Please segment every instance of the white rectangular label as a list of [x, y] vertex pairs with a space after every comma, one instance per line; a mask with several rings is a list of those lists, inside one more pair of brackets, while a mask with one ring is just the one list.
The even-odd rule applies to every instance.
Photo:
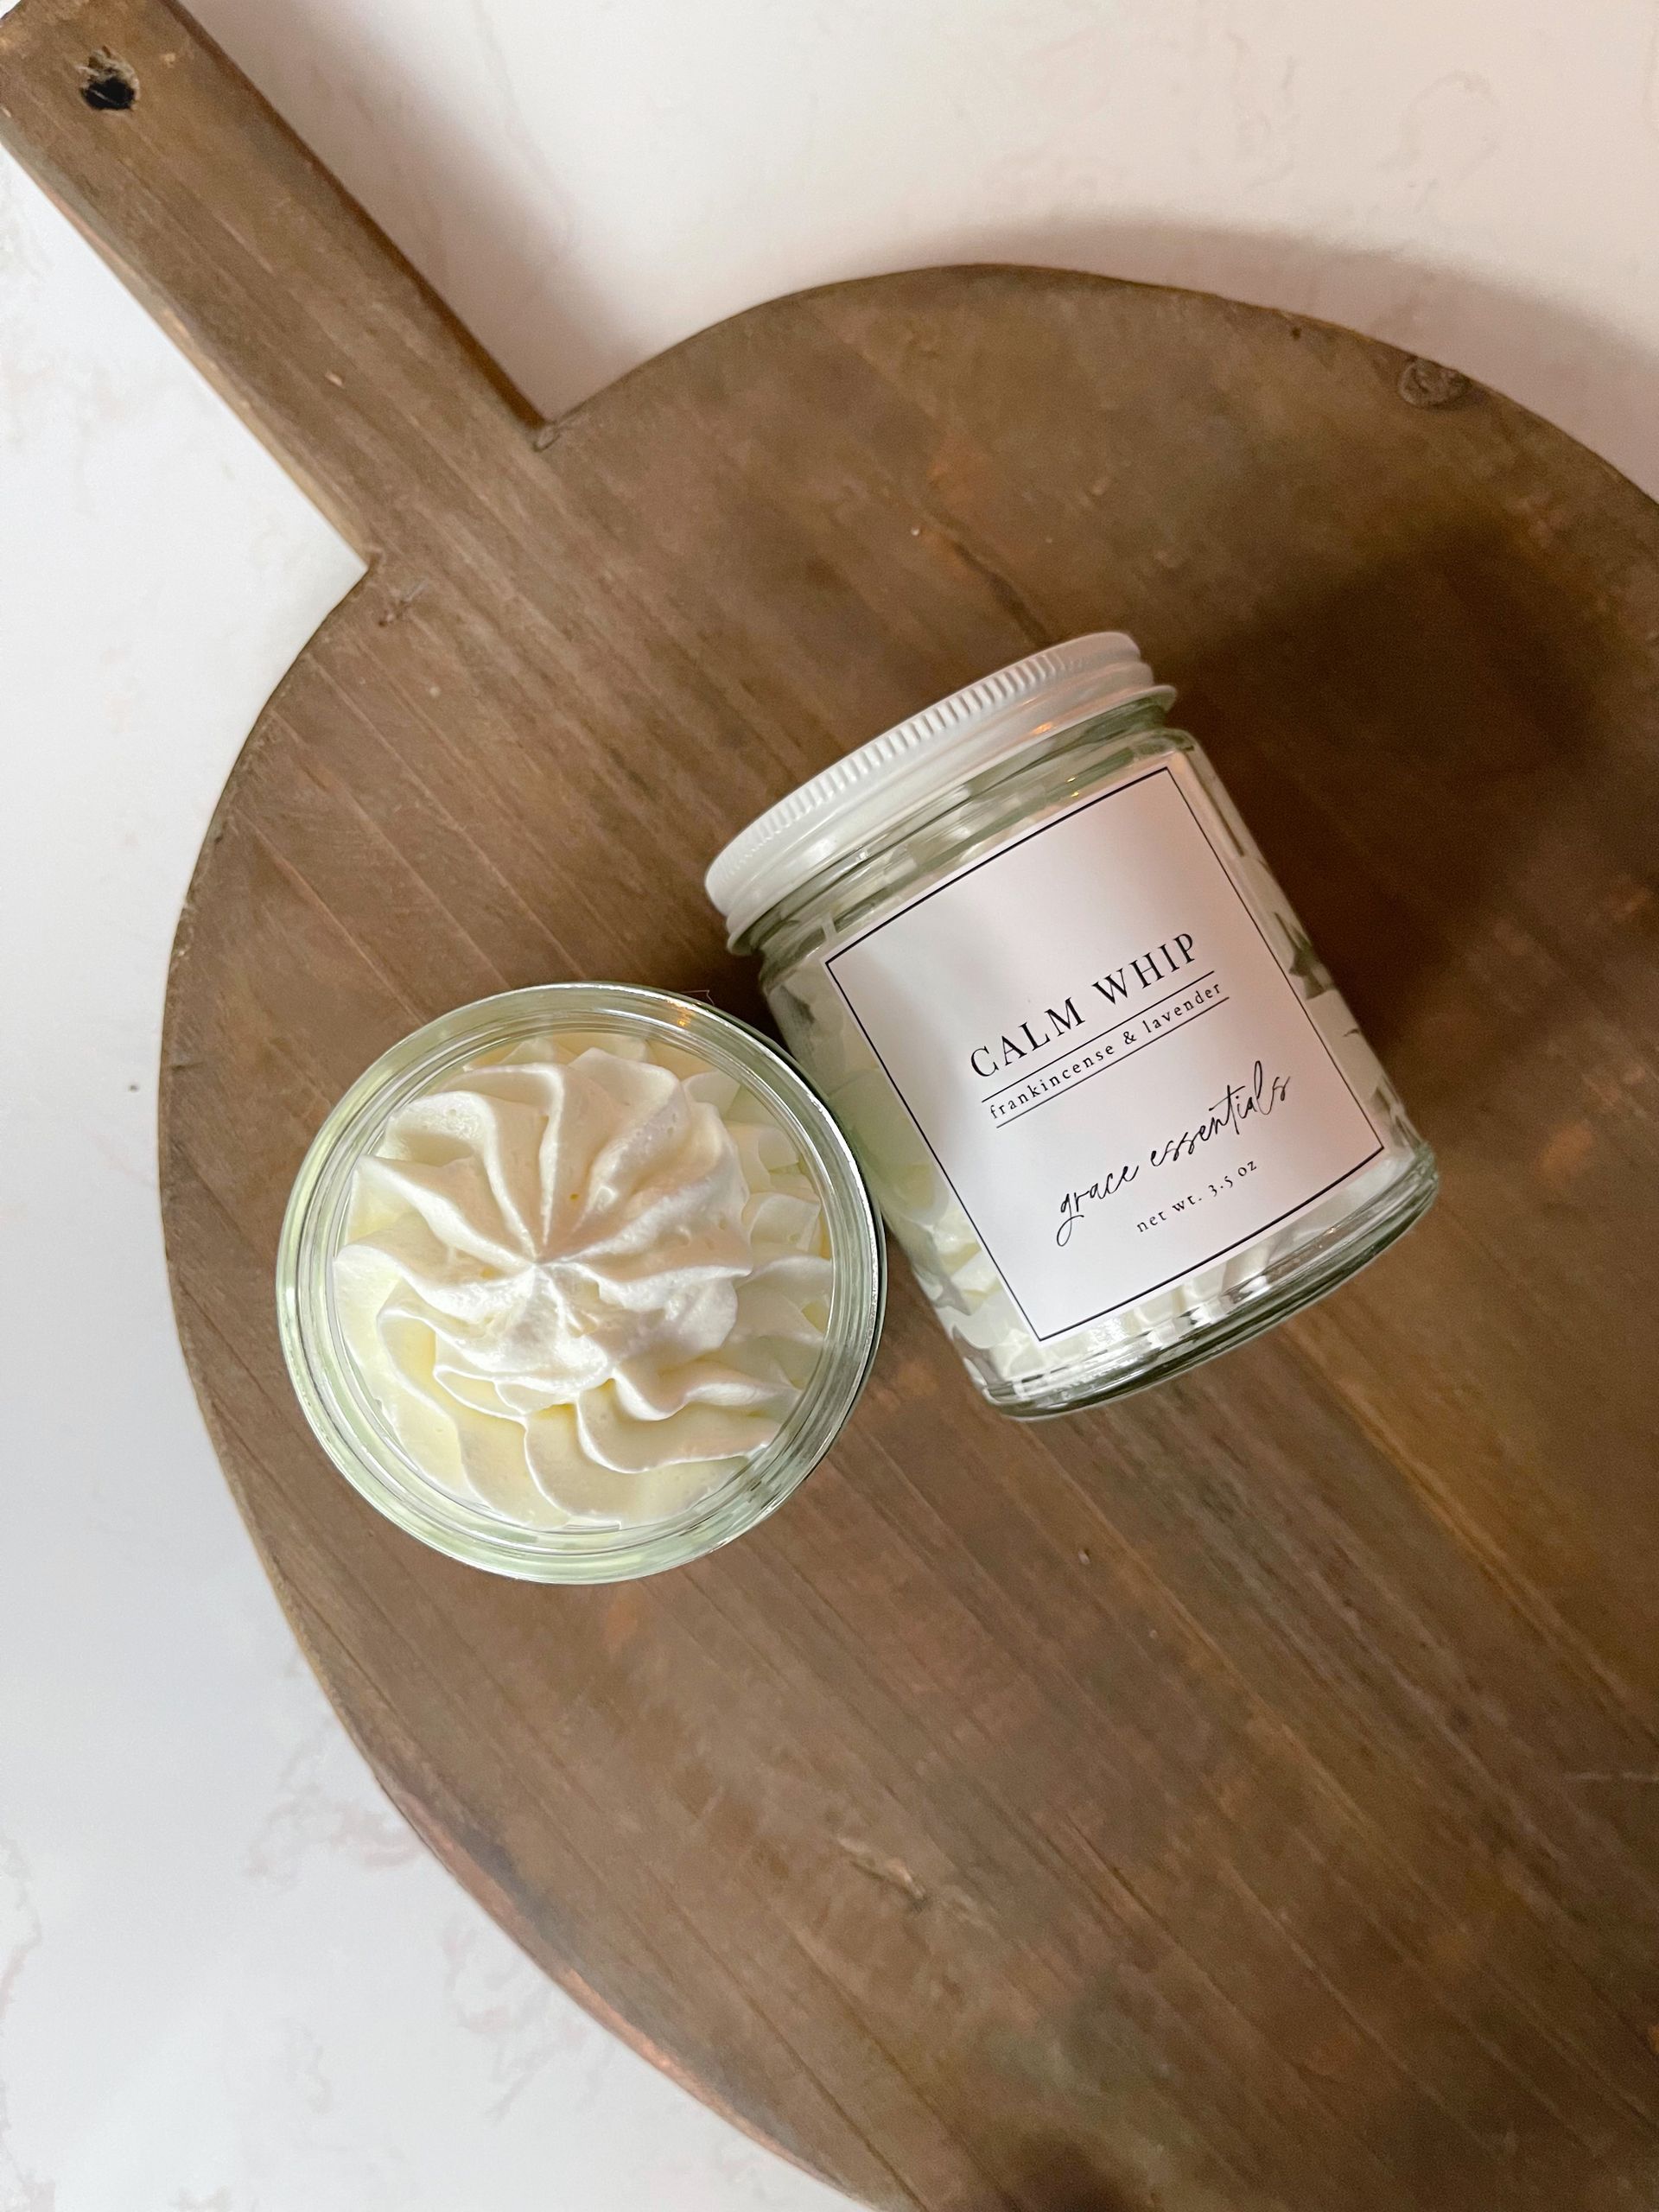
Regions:
[[917, 898], [833, 953], [826, 964], [1037, 1338], [1072, 1332], [1236, 1251], [1345, 1180], [1382, 1149], [1378, 1137], [1220, 855], [1224, 829], [1194, 773], [1180, 759], [1152, 768], [1028, 831]]

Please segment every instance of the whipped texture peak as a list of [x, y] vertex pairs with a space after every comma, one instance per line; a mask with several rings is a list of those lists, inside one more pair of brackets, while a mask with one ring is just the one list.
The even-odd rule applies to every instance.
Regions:
[[552, 1033], [454, 1073], [399, 1109], [356, 1173], [347, 1238], [334, 1259], [334, 1295], [346, 1343], [369, 1392], [409, 1454], [435, 1482], [522, 1525], [652, 1522], [696, 1503], [776, 1434], [817, 1363], [826, 1329], [831, 1271], [823, 1205], [791, 1137], [748, 1092], [694, 1054], [621, 1033]]

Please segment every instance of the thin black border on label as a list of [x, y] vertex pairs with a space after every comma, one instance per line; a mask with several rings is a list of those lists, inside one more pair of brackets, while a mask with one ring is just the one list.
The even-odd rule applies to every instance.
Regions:
[[[1237, 1251], [1245, 1244], [1315, 1204], [1376, 1159], [1385, 1147], [1371, 1116], [1331, 1050], [1236, 881], [1230, 868], [1187, 796], [1172, 763], [1163, 762], [1052, 817], [944, 878], [840, 946], [825, 959], [825, 969], [987, 1254], [1034, 1341], [1046, 1343], [1069, 1336]], [[1158, 776], [1166, 775], [1268, 956], [1272, 965], [1376, 1141], [1371, 1150], [1326, 1185], [1204, 1258], [1096, 1312], [1045, 1333], [1037, 1330], [1005, 1270], [852, 1001], [835, 972], [836, 962], [936, 896], [1026, 843]]]

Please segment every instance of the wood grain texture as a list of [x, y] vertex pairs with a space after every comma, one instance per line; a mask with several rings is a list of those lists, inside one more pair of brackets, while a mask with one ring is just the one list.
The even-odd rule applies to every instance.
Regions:
[[[1653, 1317], [1659, 1286], [1656, 830], [1659, 512], [1571, 441], [1488, 392], [1417, 375], [1389, 348], [1213, 299], [1028, 270], [926, 271], [777, 302], [702, 335], [575, 411], [548, 442], [416, 278], [220, 60], [156, 0], [29, 0], [0, 28], [5, 132], [373, 561], [273, 698], [230, 783], [192, 887], [170, 985], [162, 1150], [168, 1252], [184, 1346], [226, 1470], [289, 1616], [352, 1733], [430, 1845], [547, 1968], [707, 2097], [873, 2203], [935, 2212], [1635, 2211], [1659, 2202], [1659, 1684]], [[280, 1369], [270, 1275], [287, 1185], [326, 1108], [370, 1058], [423, 1018], [496, 988], [575, 976], [658, 982], [757, 1012], [699, 889], [708, 856], [760, 807], [855, 741], [1038, 642], [1122, 624], [1171, 679], [1442, 1159], [1446, 1193], [1428, 1224], [1338, 1297], [1250, 1348], [1122, 1408], [1028, 1430], [981, 1409], [911, 1286], [900, 1280], [874, 1385], [838, 1451], [775, 1522], [696, 1569], [608, 1592], [518, 1588], [433, 1557], [371, 1514], [313, 1446]], [[79, 71], [107, 48], [138, 87], [124, 112], [87, 107]]]

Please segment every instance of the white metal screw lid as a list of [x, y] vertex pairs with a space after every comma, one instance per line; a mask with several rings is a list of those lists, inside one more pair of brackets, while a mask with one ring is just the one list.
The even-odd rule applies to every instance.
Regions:
[[1046, 647], [970, 684], [870, 741], [795, 790], [746, 828], [715, 859], [705, 879], [709, 898], [725, 918], [732, 943], [773, 905], [840, 855], [921, 807], [944, 790], [1008, 753], [1137, 698], [1173, 699], [1173, 689], [1158, 684], [1132, 639], [1122, 632], [1104, 631]]

